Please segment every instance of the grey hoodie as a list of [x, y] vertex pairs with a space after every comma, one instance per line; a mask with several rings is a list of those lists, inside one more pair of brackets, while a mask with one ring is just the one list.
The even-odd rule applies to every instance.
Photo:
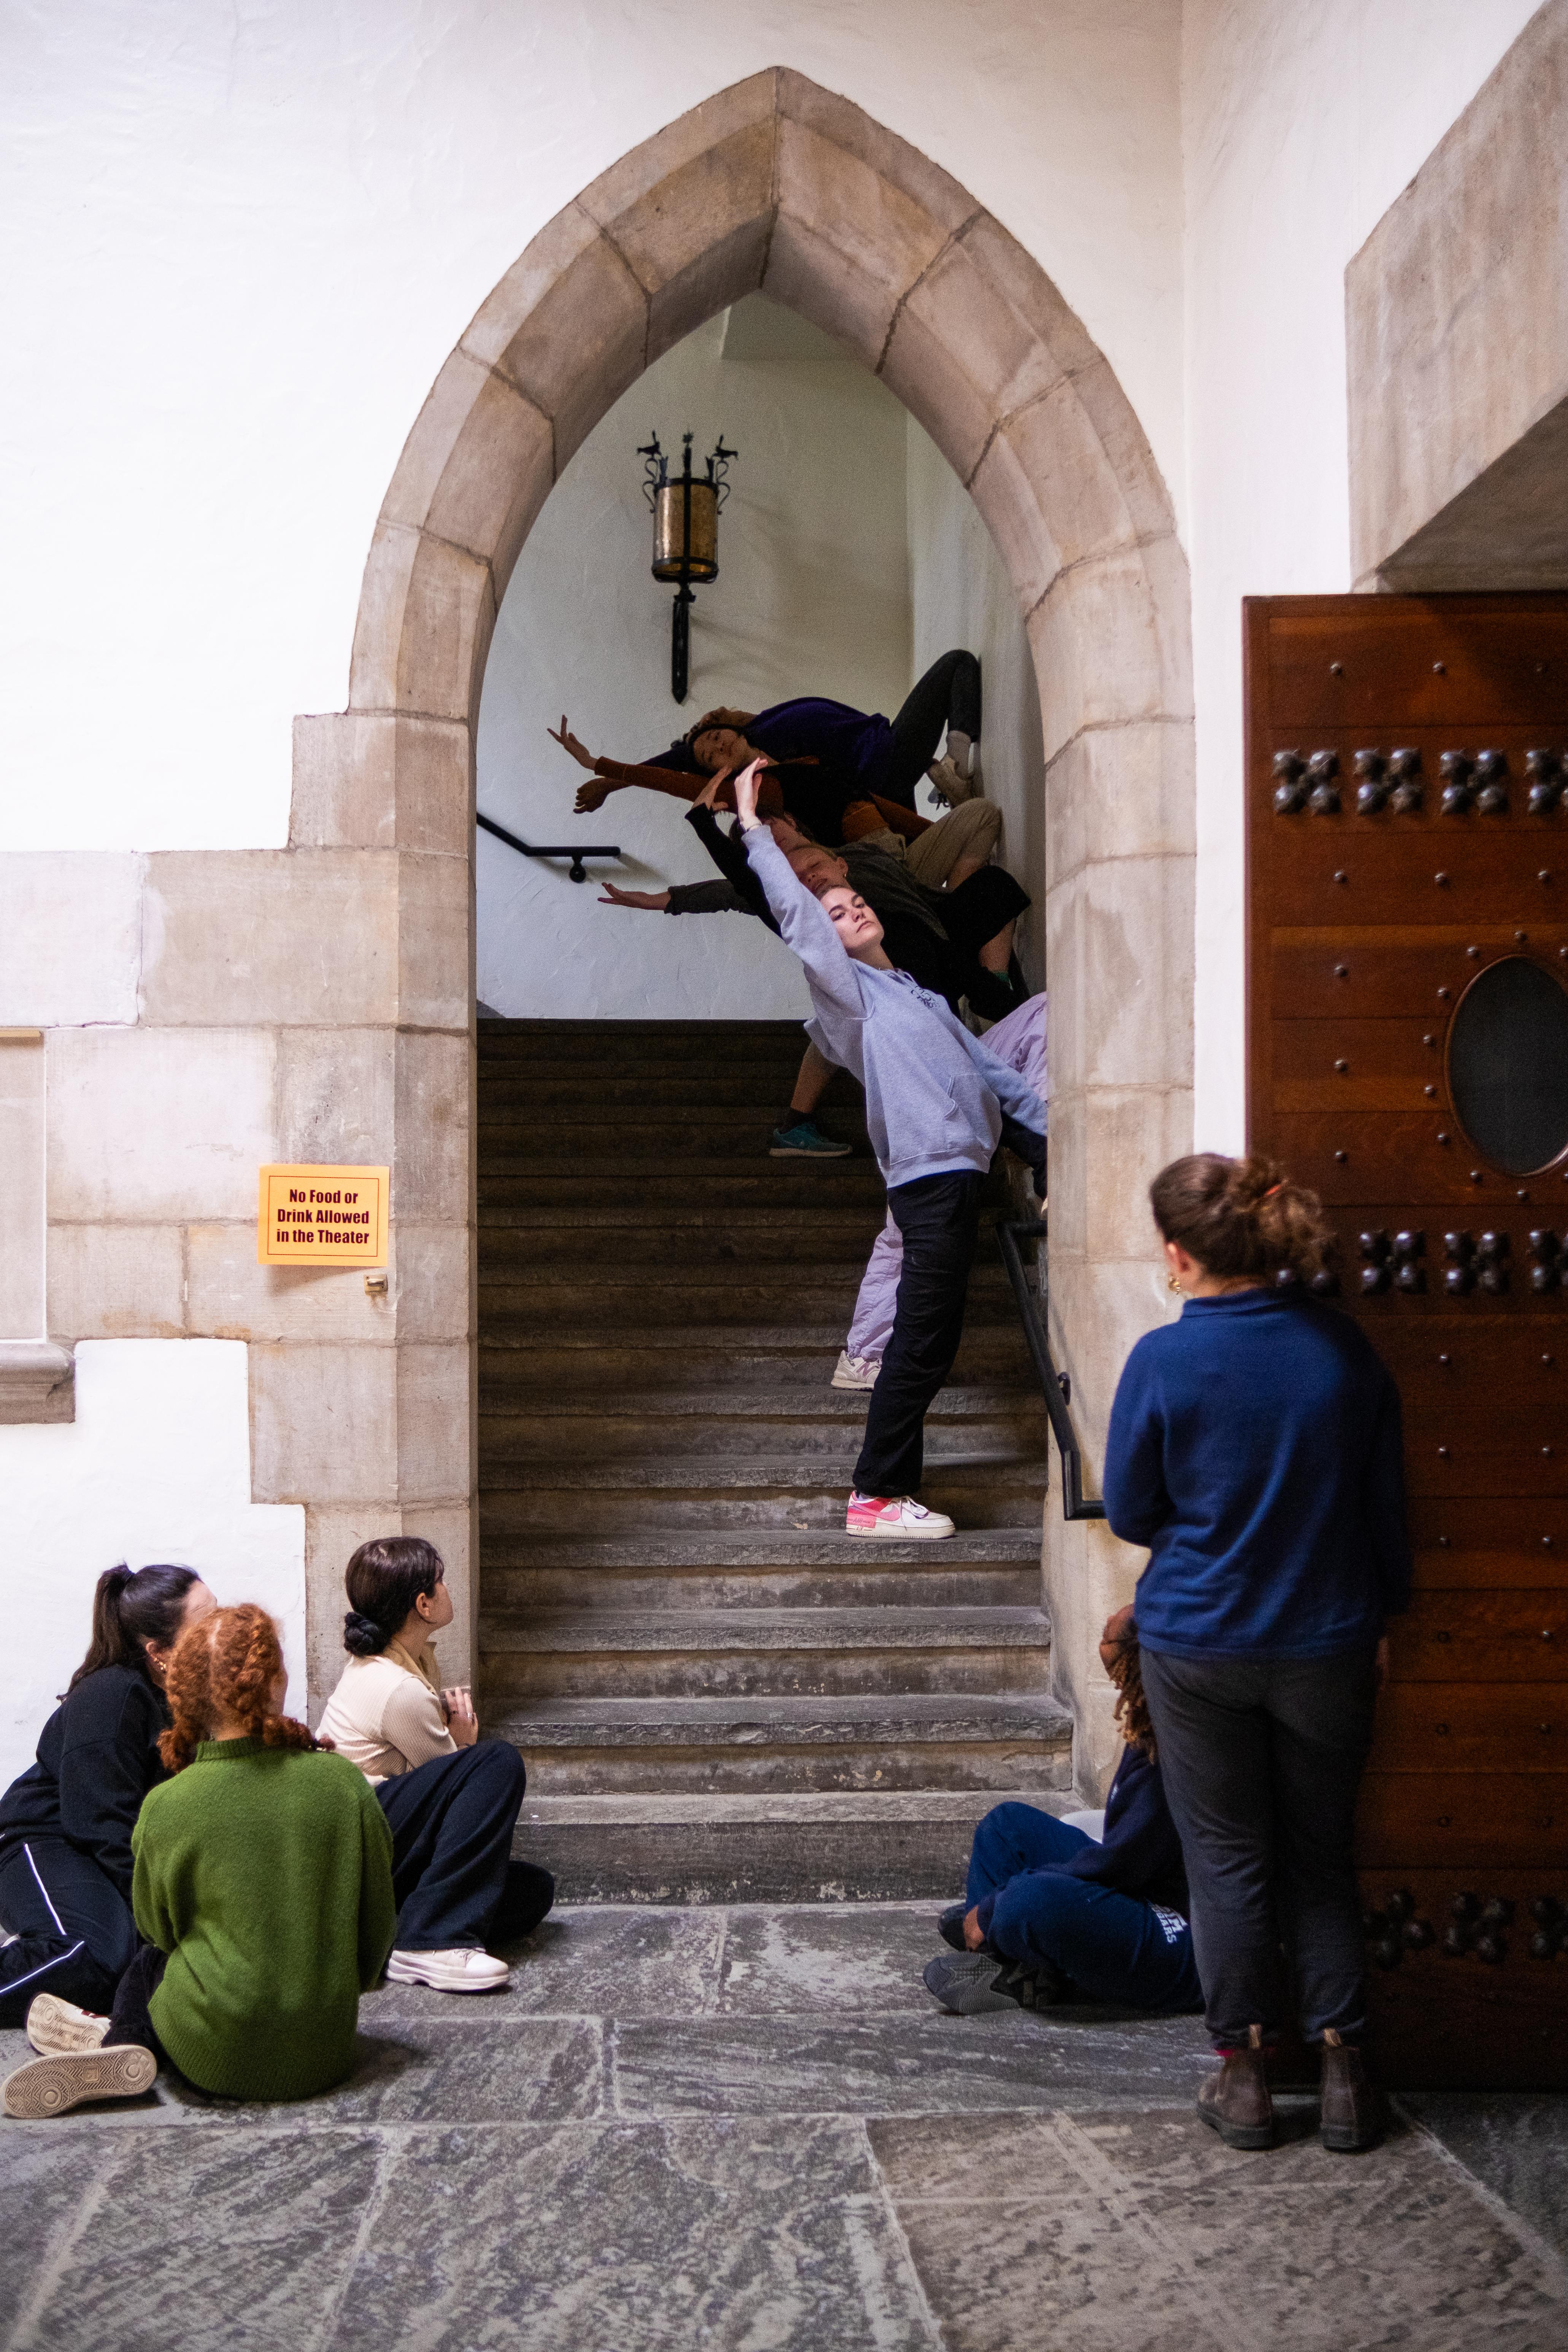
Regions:
[[849, 1069], [864, 1086], [868, 1135], [889, 1189], [936, 1174], [987, 1171], [1000, 1139], [1004, 1114], [1037, 1137], [1046, 1133], [1046, 1109], [1035, 1091], [966, 1030], [944, 1003], [901, 971], [870, 967], [849, 957], [827, 911], [798, 879], [766, 827], [758, 825], [745, 831], [745, 849], [785, 940], [804, 965], [815, 1011], [806, 1031], [826, 1059]]

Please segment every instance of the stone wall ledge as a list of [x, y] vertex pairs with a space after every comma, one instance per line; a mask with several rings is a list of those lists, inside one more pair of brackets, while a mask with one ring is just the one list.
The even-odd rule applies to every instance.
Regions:
[[75, 1419], [74, 1356], [68, 1349], [46, 1341], [4, 1341], [0, 1343], [0, 1424], [72, 1423]]

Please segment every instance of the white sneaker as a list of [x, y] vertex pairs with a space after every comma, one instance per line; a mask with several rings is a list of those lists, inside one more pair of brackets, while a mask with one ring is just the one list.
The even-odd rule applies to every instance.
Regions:
[[910, 1496], [889, 1498], [851, 1494], [847, 1512], [846, 1531], [848, 1535], [894, 1540], [939, 1539], [953, 1536], [956, 1525], [949, 1517], [930, 1511]]
[[94, 2051], [100, 2047], [110, 2024], [109, 2017], [91, 2012], [47, 1992], [34, 1998], [26, 2017], [26, 2036], [34, 2051], [44, 2056]]
[[502, 1990], [510, 1981], [509, 1966], [479, 1948], [459, 1948], [442, 1951], [395, 1950], [387, 1961], [386, 1975], [389, 1982], [424, 1984], [439, 1990], [453, 1993], [477, 1993]]
[[842, 1349], [829, 1384], [837, 1389], [849, 1391], [868, 1391], [873, 1388], [881, 1369], [881, 1359], [853, 1356]]

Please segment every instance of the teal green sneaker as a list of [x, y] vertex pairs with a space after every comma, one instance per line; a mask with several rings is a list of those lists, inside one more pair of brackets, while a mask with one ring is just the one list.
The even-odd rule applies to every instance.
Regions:
[[853, 1146], [837, 1141], [822, 1132], [812, 1118], [805, 1116], [786, 1128], [773, 1130], [769, 1156], [776, 1158], [797, 1157], [833, 1159], [850, 1156]]

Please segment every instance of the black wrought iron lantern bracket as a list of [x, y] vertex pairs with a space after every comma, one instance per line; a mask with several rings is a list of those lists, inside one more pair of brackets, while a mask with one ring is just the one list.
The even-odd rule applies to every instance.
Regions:
[[672, 614], [671, 652], [671, 691], [678, 705], [685, 701], [689, 685], [689, 618], [693, 584], [709, 584], [718, 577], [717, 520], [729, 494], [727, 469], [739, 452], [725, 446], [721, 434], [701, 476], [692, 474], [690, 431], [683, 436], [682, 471], [672, 478], [657, 434], [637, 452], [645, 457], [644, 493], [654, 520], [653, 577], [676, 588]]

